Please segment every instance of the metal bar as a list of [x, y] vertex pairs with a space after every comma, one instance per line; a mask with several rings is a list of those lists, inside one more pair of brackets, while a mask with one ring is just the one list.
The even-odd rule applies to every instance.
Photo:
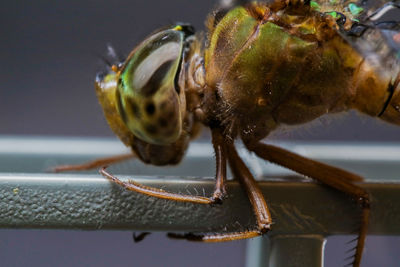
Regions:
[[[228, 182], [229, 195], [222, 205], [211, 206], [162, 200], [127, 191], [113, 184], [95, 172], [68, 174], [46, 174], [45, 170], [57, 165], [79, 163], [99, 157], [128, 152], [118, 141], [99, 139], [29, 138], [0, 136], [0, 223], [0, 228], [71, 229], [119, 229], [123, 230], [220, 232], [239, 231], [254, 227], [255, 223], [254, 216], [246, 195], [235, 181]], [[270, 206], [274, 223], [268, 239], [262, 238], [249, 242], [247, 262], [249, 266], [293, 266], [287, 261], [304, 262], [304, 266], [321, 266], [323, 259], [324, 236], [338, 234], [354, 234], [354, 226], [358, 221], [359, 209], [349, 197], [332, 189], [302, 178], [290, 171], [264, 162], [242, 150], [241, 155], [254, 173], [261, 178], [260, 186]], [[398, 174], [400, 159], [400, 144], [358, 144], [338, 143], [326, 144], [284, 143], [280, 145], [300, 154], [326, 162], [359, 173], [369, 179], [361, 185], [372, 194], [371, 221], [368, 234], [399, 235], [400, 207], [400, 178]], [[119, 164], [109, 169], [123, 179], [133, 179], [144, 184], [187, 194], [210, 195], [214, 187], [213, 177], [215, 168], [211, 146], [203, 143], [194, 143], [189, 150], [185, 159], [177, 168], [147, 166], [137, 161]], [[290, 251], [291, 257], [284, 257]], [[267, 248], [271, 253], [264, 253]]]
[[[2, 174], [0, 178], [0, 227], [5, 228], [105, 229], [115, 229], [161, 231], [204, 231], [208, 232], [237, 231], [253, 227], [255, 223], [251, 208], [246, 196], [237, 183], [232, 181], [228, 183], [229, 196], [223, 204], [212, 206], [177, 202], [158, 199], [127, 191], [96, 175], [30, 174], [16, 174], [10, 175]], [[270, 206], [274, 222], [272, 234], [351, 234], [358, 219], [358, 209], [351, 199], [329, 188], [305, 181], [290, 182], [281, 180], [259, 182]], [[400, 219], [400, 184], [368, 183], [363, 185], [373, 196], [369, 234], [386, 234], [395, 235], [400, 234], [398, 223]], [[212, 192], [213, 184], [212, 180], [160, 178], [143, 177], [137, 176], [135, 180], [141, 183], [174, 191], [193, 194], [208, 195]]]

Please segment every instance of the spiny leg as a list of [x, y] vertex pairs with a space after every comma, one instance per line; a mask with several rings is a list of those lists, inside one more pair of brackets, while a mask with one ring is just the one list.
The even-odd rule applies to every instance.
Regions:
[[212, 140], [215, 151], [216, 157], [216, 165], [217, 169], [215, 178], [216, 182], [214, 192], [211, 198], [199, 196], [195, 196], [176, 193], [168, 192], [162, 189], [160, 189], [143, 185], [131, 180], [127, 182], [122, 181], [108, 172], [106, 171], [106, 167], [103, 167], [100, 171], [101, 174], [112, 181], [120, 185], [128, 190], [159, 198], [177, 201], [207, 204], [221, 203], [223, 197], [226, 193], [225, 187], [226, 173], [226, 151], [225, 147], [224, 140], [218, 130], [212, 130]]
[[257, 237], [261, 235], [259, 231], [245, 231], [241, 232], [237, 232], [221, 234], [214, 234], [204, 235], [192, 233], [180, 234], [172, 233], [168, 233], [168, 237], [174, 239], [183, 239], [191, 241], [208, 242], [206, 243], [218, 242], [222, 242], [238, 240], [247, 239]]
[[83, 171], [101, 167], [120, 162], [136, 157], [136, 155], [132, 153], [128, 154], [125, 154], [102, 158], [80, 164], [72, 165], [63, 165], [57, 166], [51, 169], [52, 172], [56, 172], [75, 171]]
[[118, 178], [114, 176], [106, 171], [106, 167], [103, 167], [99, 172], [105, 177], [109, 179], [113, 182], [123, 187], [128, 190], [155, 197], [165, 199], [184, 202], [189, 202], [206, 204], [210, 204], [213, 202], [210, 198], [198, 196], [194, 196], [175, 193], [168, 192], [162, 189], [146, 186], [131, 180], [127, 182], [122, 181]]
[[362, 254], [364, 246], [369, 220], [370, 206], [370, 201], [369, 194], [364, 189], [352, 183], [356, 181], [361, 181], [364, 179], [359, 176], [338, 168], [327, 165], [301, 156], [281, 148], [261, 143], [257, 143], [255, 144], [247, 144], [248, 149], [256, 153], [260, 157], [268, 161], [272, 162], [319, 181], [327, 185], [343, 192], [351, 196], [360, 204], [362, 209], [361, 220], [361, 226], [359, 230], [357, 243], [354, 257], [353, 266], [360, 266]]
[[174, 238], [186, 239], [192, 241], [215, 242], [219, 242], [237, 240], [251, 238], [259, 236], [270, 230], [270, 226], [272, 222], [270, 213], [268, 207], [259, 187], [252, 175], [244, 163], [240, 158], [233, 144], [231, 143], [227, 145], [227, 147], [229, 164], [234, 175], [245, 189], [252, 205], [256, 217], [258, 228], [257, 230], [210, 235], [199, 235], [191, 233], [181, 235], [177, 234], [168, 234], [169, 237]]

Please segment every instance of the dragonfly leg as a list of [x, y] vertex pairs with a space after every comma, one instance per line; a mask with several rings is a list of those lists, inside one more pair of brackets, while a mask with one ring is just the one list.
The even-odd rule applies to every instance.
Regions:
[[362, 209], [361, 218], [361, 224], [358, 235], [353, 264], [356, 267], [360, 266], [362, 254], [364, 246], [369, 220], [370, 206], [370, 198], [368, 192], [353, 182], [363, 181], [363, 178], [359, 176], [338, 168], [309, 159], [296, 154], [281, 148], [266, 144], [260, 143], [256, 143], [254, 144], [247, 144], [248, 149], [263, 159], [290, 169], [296, 172], [316, 180], [345, 193], [353, 197], [360, 205]]
[[176, 201], [197, 203], [206, 204], [216, 204], [222, 203], [222, 200], [226, 193], [225, 185], [226, 179], [226, 152], [224, 140], [218, 130], [212, 130], [212, 140], [215, 151], [216, 159], [216, 180], [214, 192], [212, 197], [207, 197], [188, 195], [170, 192], [160, 189], [143, 185], [131, 180], [127, 182], [122, 181], [118, 178], [106, 171], [106, 167], [103, 167], [100, 171], [101, 174], [112, 181], [120, 185], [128, 190], [137, 192], [151, 196], [159, 198], [172, 200]]
[[226, 196], [226, 160], [227, 162], [226, 155], [226, 148], [225, 141], [218, 129], [212, 129], [212, 141], [215, 153], [216, 161], [216, 180], [214, 192], [212, 198], [214, 203], [222, 203], [222, 199]]
[[245, 189], [253, 208], [257, 222], [257, 229], [252, 231], [234, 232], [230, 233], [203, 235], [191, 233], [185, 234], [168, 234], [169, 237], [174, 238], [186, 239], [191, 241], [214, 242], [220, 242], [244, 239], [255, 237], [262, 235], [269, 231], [272, 221], [268, 206], [257, 183], [249, 170], [239, 156], [233, 144], [227, 144], [228, 158], [229, 164], [234, 175]]
[[185, 202], [189, 202], [205, 204], [212, 204], [212, 199], [206, 197], [187, 195], [169, 192], [162, 189], [146, 186], [131, 180], [125, 182], [121, 180], [115, 176], [106, 171], [106, 167], [102, 167], [99, 172], [105, 177], [128, 190], [159, 198], [172, 200]]
[[56, 172], [77, 171], [81, 171], [93, 169], [120, 162], [136, 157], [136, 155], [132, 153], [128, 154], [126, 154], [113, 156], [109, 157], [101, 158], [81, 164], [71, 165], [64, 165], [56, 166], [49, 171]]
[[229, 165], [235, 177], [239, 180], [240, 184], [244, 187], [251, 203], [257, 220], [259, 234], [263, 234], [267, 232], [270, 228], [271, 222], [272, 224], [271, 215], [268, 206], [266, 202], [258, 185], [253, 176], [243, 161], [239, 156], [233, 144], [228, 144], [228, 157]]

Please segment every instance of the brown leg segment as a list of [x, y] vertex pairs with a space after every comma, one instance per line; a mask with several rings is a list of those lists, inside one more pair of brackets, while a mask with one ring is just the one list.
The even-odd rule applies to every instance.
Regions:
[[228, 144], [227, 147], [229, 164], [234, 175], [245, 189], [252, 205], [256, 216], [258, 229], [253, 231], [234, 232], [232, 233], [209, 235], [199, 235], [190, 233], [181, 235], [177, 234], [168, 234], [168, 236], [172, 238], [185, 239], [193, 241], [212, 242], [220, 242], [229, 241], [252, 238], [263, 234], [270, 230], [270, 226], [272, 222], [269, 210], [265, 200], [257, 183], [243, 161], [239, 157], [233, 144]]
[[87, 162], [82, 164], [72, 165], [63, 165], [57, 166], [51, 169], [52, 172], [56, 172], [75, 171], [83, 171], [98, 168], [119, 162], [121, 162], [136, 157], [136, 155], [132, 153], [129, 154], [119, 155], [103, 158]]
[[303, 157], [281, 148], [261, 143], [254, 144], [247, 144], [248, 149], [264, 159], [290, 169], [296, 172], [321, 182], [327, 185], [343, 192], [351, 196], [360, 204], [362, 209], [361, 220], [361, 226], [359, 230], [356, 248], [354, 257], [353, 266], [360, 266], [369, 220], [370, 204], [369, 194], [361, 187], [352, 183], [355, 181], [361, 181], [364, 179], [359, 176], [343, 170]]
[[226, 173], [226, 150], [224, 140], [218, 130], [212, 130], [212, 140], [215, 151], [216, 157], [216, 165], [217, 169], [215, 178], [216, 182], [214, 192], [211, 198], [173, 193], [160, 189], [143, 185], [132, 181], [124, 182], [119, 179], [111, 174], [107, 172], [104, 166], [100, 171], [101, 174], [112, 181], [122, 186], [128, 190], [137, 192], [151, 196], [159, 198], [177, 201], [207, 204], [221, 203], [223, 198], [226, 193], [225, 187]]
[[251, 173], [244, 163], [240, 158], [233, 144], [229, 144], [228, 147], [228, 158], [231, 169], [234, 174], [245, 189], [247, 193], [253, 208], [257, 221], [259, 234], [263, 234], [267, 232], [270, 228], [270, 224], [272, 223], [270, 212], [265, 200], [257, 183], [253, 177]]
[[222, 200], [226, 194], [226, 185], [225, 187], [226, 179], [226, 146], [224, 142], [224, 139], [218, 129], [212, 129], [212, 141], [215, 153], [216, 161], [216, 180], [214, 192], [212, 198], [214, 203], [222, 203]]
[[212, 204], [212, 199], [206, 197], [186, 195], [175, 193], [168, 192], [164, 190], [156, 188], [143, 185], [135, 182], [131, 180], [127, 182], [124, 182], [119, 179], [106, 171], [106, 167], [103, 167], [100, 171], [101, 174], [112, 181], [128, 190], [159, 198], [172, 200], [176, 201], [189, 202], [205, 204]]

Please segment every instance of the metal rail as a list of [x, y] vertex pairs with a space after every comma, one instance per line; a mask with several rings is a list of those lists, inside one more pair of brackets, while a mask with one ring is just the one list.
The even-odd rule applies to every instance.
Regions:
[[[105, 230], [109, 229], [153, 231], [186, 231], [209, 232], [239, 231], [254, 227], [255, 221], [248, 199], [236, 181], [229, 181], [228, 186], [229, 195], [222, 205], [213, 206], [176, 202], [158, 199], [126, 191], [95, 173], [56, 174], [44, 172], [50, 167], [60, 164], [80, 162], [107, 155], [123, 153], [127, 151], [118, 141], [108, 140], [29, 138], [4, 136], [0, 138], [0, 210], [0, 228], [91, 229]], [[265, 163], [242, 151], [242, 156], [257, 176], [262, 176], [261, 188], [270, 206], [274, 222], [273, 229], [269, 234], [271, 240], [257, 239], [249, 244], [249, 254], [268, 246], [271, 254], [262, 253], [249, 257], [248, 266], [266, 266], [267, 262], [274, 266], [291, 266], [289, 260], [299, 262], [306, 260], [303, 266], [321, 266], [323, 257], [324, 237], [335, 234], [353, 234], [353, 228], [358, 219], [358, 207], [344, 194], [302, 178], [284, 169]], [[371, 221], [368, 234], [400, 235], [400, 182], [398, 173], [400, 164], [400, 144], [367, 144], [297, 144], [281, 144], [295, 152], [352, 170], [369, 178], [363, 185], [372, 195]], [[210, 145], [196, 143], [191, 146], [184, 162], [178, 167], [157, 168], [132, 161], [115, 165], [109, 170], [124, 179], [133, 179], [144, 184], [188, 194], [210, 195], [214, 185], [213, 180], [214, 164]], [[298, 256], [284, 257], [286, 250], [298, 250], [302, 251]]]

